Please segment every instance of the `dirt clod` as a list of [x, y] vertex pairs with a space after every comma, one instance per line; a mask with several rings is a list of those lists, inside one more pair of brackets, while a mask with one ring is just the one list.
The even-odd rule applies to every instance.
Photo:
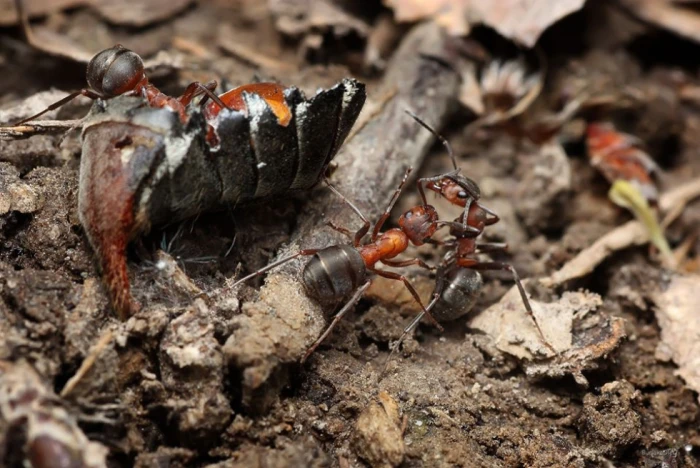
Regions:
[[583, 408], [579, 422], [579, 429], [586, 440], [601, 454], [607, 456], [619, 457], [624, 451], [641, 440], [641, 417], [635, 408], [639, 398], [639, 393], [632, 385], [625, 381], [616, 381], [605, 384], [601, 389], [600, 395], [588, 394], [584, 397]]

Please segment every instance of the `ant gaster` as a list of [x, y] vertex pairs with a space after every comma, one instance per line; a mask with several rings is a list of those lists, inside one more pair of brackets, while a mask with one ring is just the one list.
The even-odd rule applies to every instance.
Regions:
[[[417, 258], [401, 261], [391, 260], [407, 249], [410, 243], [421, 245], [432, 236], [439, 225], [435, 209], [430, 206], [421, 206], [415, 207], [402, 215], [399, 221], [399, 227], [380, 232], [400, 194], [412, 169], [408, 167], [401, 182], [384, 212], [372, 229], [370, 242], [363, 244], [362, 239], [369, 232], [371, 224], [357, 207], [326, 180], [329, 188], [345, 202], [363, 221], [363, 226], [353, 234], [353, 245], [336, 245], [320, 249], [306, 249], [279, 260], [237, 281], [232, 287], [270, 270], [300, 256], [312, 256], [302, 271], [302, 281], [308, 294], [322, 303], [334, 303], [354, 292], [349, 300], [336, 314], [324, 332], [307, 351], [301, 361], [305, 361], [330, 333], [335, 326], [360, 298], [370, 284], [369, 273], [402, 282], [423, 310], [423, 314], [428, 316], [438, 328], [443, 330], [423, 304], [414, 288], [405, 276], [393, 272], [377, 269], [376, 264], [380, 262], [391, 267], [401, 267], [416, 265], [428, 269], [434, 269]], [[348, 230], [331, 225], [333, 228], [350, 236]]]

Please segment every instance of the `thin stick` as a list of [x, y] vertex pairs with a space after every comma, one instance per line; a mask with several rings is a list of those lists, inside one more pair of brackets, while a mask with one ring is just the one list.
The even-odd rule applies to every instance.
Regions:
[[111, 330], [107, 330], [98, 340], [96, 344], [93, 346], [88, 355], [83, 361], [80, 367], [73, 377], [70, 378], [60, 393], [60, 397], [65, 397], [71, 393], [93, 366], [97, 359], [113, 338], [113, 333]]
[[53, 134], [65, 132], [67, 130], [81, 128], [83, 123], [83, 119], [76, 119], [74, 120], [49, 120], [39, 121], [29, 124], [25, 124], [7, 127], [0, 126], [0, 140], [12, 140], [23, 139], [40, 134]]

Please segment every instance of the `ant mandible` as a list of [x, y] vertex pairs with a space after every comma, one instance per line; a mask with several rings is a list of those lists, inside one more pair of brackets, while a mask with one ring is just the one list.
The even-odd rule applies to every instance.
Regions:
[[415, 265], [431, 270], [435, 269], [418, 258], [401, 261], [391, 260], [407, 249], [410, 243], [419, 246], [426, 242], [439, 227], [436, 210], [431, 206], [417, 206], [403, 214], [399, 221], [399, 227], [380, 232], [399, 196], [412, 170], [410, 166], [384, 212], [372, 229], [370, 242], [363, 244], [362, 239], [369, 232], [371, 224], [358, 208], [342, 194], [326, 179], [327, 186], [363, 220], [363, 226], [352, 235], [348, 230], [331, 224], [331, 227], [353, 238], [352, 245], [335, 245], [320, 249], [305, 249], [272, 263], [234, 283], [232, 288], [300, 256], [312, 256], [302, 271], [302, 282], [308, 294], [321, 303], [333, 303], [355, 292], [345, 305], [337, 312], [324, 332], [307, 351], [301, 359], [302, 364], [325, 339], [335, 326], [359, 299], [370, 285], [369, 273], [402, 282], [422, 309], [422, 314], [427, 316], [439, 329], [444, 330], [423, 304], [418, 294], [406, 277], [397, 273], [375, 268], [379, 262], [390, 267], [403, 267]]

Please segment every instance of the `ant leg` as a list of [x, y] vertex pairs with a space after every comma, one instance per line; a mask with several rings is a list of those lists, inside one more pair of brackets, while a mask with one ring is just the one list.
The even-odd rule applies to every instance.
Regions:
[[409, 260], [401, 261], [383, 260], [385, 259], [379, 260], [384, 264], [391, 267], [397, 268], [401, 267], [405, 267], [413, 265], [417, 265], [422, 268], [433, 271], [436, 267], [427, 264], [419, 258], [415, 258]]
[[365, 284], [358, 288], [351, 298], [335, 316], [324, 332], [309, 348], [301, 359], [302, 365], [308, 358], [327, 337], [335, 326], [362, 296], [371, 283], [368, 280]]
[[40, 112], [22, 120], [12, 125], [13, 126], [18, 126], [30, 121], [34, 120], [49, 111], [54, 110], [64, 105], [77, 97], [77, 96], [82, 95], [94, 100], [103, 97], [89, 89], [81, 89], [72, 93], [56, 102], [50, 105], [46, 108]]
[[413, 168], [409, 166], [406, 170], [403, 178], [382, 215], [376, 223], [373, 229], [372, 234], [372, 241], [376, 241], [376, 240], [383, 225], [386, 221], [390, 215], [390, 213], [398, 199], [401, 192]]
[[411, 111], [407, 109], [405, 112], [414, 119], [417, 123], [423, 127], [435, 136], [445, 147], [452, 162], [455, 170], [459, 170], [456, 162], [456, 158], [449, 142], [440, 134]]
[[[232, 109], [222, 101], [212, 90], [207, 87], [216, 81], [212, 81], [204, 85], [199, 82], [190, 83], [183, 94], [178, 100], [185, 105], [196, 95], [203, 94], [217, 104], [221, 109]], [[184, 98], [186, 102], [182, 102]]]
[[[192, 99], [204, 93], [203, 89], [209, 90], [212, 94], [218, 85], [217, 80], [213, 80], [203, 85], [198, 82], [194, 82], [189, 84], [181, 96], [176, 99], [185, 106], [189, 104]], [[208, 96], [204, 97], [208, 99]]]
[[499, 262], [488, 262], [480, 263], [479, 262], [467, 267], [476, 270], [498, 270], [511, 272], [514, 280], [518, 288], [523, 303], [529, 316], [530, 316], [534, 323], [542, 343], [552, 352], [556, 355], [557, 352], [546, 339], [535, 317], [525, 290], [515, 268], [510, 264]]
[[416, 290], [415, 289], [405, 276], [395, 273], [383, 270], [378, 270], [374, 268], [368, 268], [368, 270], [378, 275], [386, 278], [395, 280], [403, 282], [403, 283], [413, 297], [420, 306], [422, 308], [423, 312], [440, 331], [444, 331], [444, 329], [426, 308], [423, 304]]
[[444, 226], [449, 226], [449, 227], [460, 231], [461, 234], [468, 234], [474, 237], [476, 237], [481, 234], [483, 230], [460, 222], [452, 221], [441, 221], [443, 220], [435, 222], [439, 227]]
[[469, 211], [473, 201], [472, 198], [468, 198], [470, 199], [465, 200], [465, 206], [463, 212], [461, 216], [462, 224], [462, 229], [466, 230], [468, 226], [468, 219]]
[[508, 243], [480, 243], [476, 245], [477, 253], [483, 253], [494, 252], [505, 251], [508, 247]]
[[[412, 319], [399, 338], [391, 347], [390, 353], [385, 363], [384, 368], [382, 373], [385, 373], [387, 368], [393, 357], [398, 351], [405, 338], [415, 329], [425, 315], [425, 312], [421, 311], [417, 316]], [[445, 280], [445, 266], [441, 264], [438, 269], [436, 287], [435, 287], [431, 301], [426, 308], [428, 311], [432, 309], [439, 300], [444, 289]]]
[[[363, 226], [355, 233], [353, 244], [355, 247], [359, 246], [362, 239], [370, 229], [370, 223], [360, 210], [344, 195], [332, 184], [328, 178], [324, 174], [324, 181], [330, 190], [335, 194], [357, 214], [363, 222]], [[349, 231], [343, 228], [337, 229], [331, 223], [331, 227], [342, 232], [347, 232], [349, 236]]]
[[424, 240], [424, 243], [439, 246], [451, 246], [455, 245], [453, 240], [449, 240], [445, 241], [429, 238]]
[[353, 233], [352, 233], [347, 229], [341, 226], [336, 225], [331, 221], [327, 221], [326, 224], [333, 229], [342, 234], [350, 238], [353, 238]]
[[224, 288], [224, 293], [234, 288], [238, 285], [253, 278], [254, 277], [259, 276], [270, 270], [301, 256], [308, 256], [316, 254], [320, 249], [305, 249], [276, 261], [242, 278], [237, 281], [232, 285], [230, 287]]

